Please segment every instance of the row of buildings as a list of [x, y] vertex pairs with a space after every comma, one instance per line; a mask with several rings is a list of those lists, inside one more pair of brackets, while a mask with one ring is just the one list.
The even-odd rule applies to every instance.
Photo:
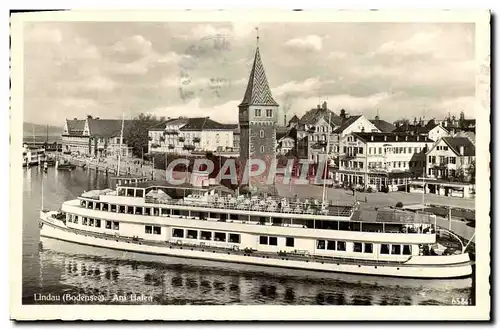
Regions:
[[[442, 120], [403, 120], [391, 124], [377, 116], [372, 120], [361, 114], [352, 115], [343, 109], [337, 113], [331, 110], [326, 101], [305, 112], [300, 118], [295, 115], [283, 126], [278, 125], [278, 104], [272, 96], [258, 47], [257, 47], [247, 86], [242, 101], [238, 107], [239, 119], [238, 124], [223, 124], [206, 117], [190, 118], [186, 117], [170, 118], [148, 130], [148, 152], [186, 154], [213, 152], [241, 158], [244, 163], [252, 158], [273, 159], [280, 156], [308, 159], [313, 168], [318, 168], [321, 163], [327, 164], [331, 176], [341, 183], [369, 187], [379, 190], [403, 186], [418, 190], [417, 177], [436, 180], [435, 188], [425, 185], [419, 189], [434, 189], [440, 194], [453, 194], [455, 183], [473, 181], [475, 173], [475, 119], [466, 119], [463, 112], [458, 119], [450, 115]], [[125, 157], [131, 153], [125, 141], [120, 141], [121, 120], [107, 120], [88, 118], [84, 120], [66, 120], [63, 136], [63, 150], [99, 156], [115, 155], [121, 152]], [[462, 188], [462, 196], [468, 195], [469, 187]], [[125, 131], [130, 123], [126, 120], [124, 124]]]

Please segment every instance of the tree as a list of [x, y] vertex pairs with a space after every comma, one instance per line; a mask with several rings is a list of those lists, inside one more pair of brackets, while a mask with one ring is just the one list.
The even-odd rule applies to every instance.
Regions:
[[147, 153], [148, 151], [148, 132], [151, 127], [162, 122], [153, 115], [141, 113], [141, 114], [132, 119], [131, 123], [127, 125], [127, 128], [124, 132], [124, 139], [127, 143], [128, 146], [132, 148], [132, 153], [137, 157], [142, 157], [142, 152]]
[[475, 164], [475, 160], [472, 160], [469, 166], [468, 171], [469, 179], [470, 183], [475, 183], [476, 171]]

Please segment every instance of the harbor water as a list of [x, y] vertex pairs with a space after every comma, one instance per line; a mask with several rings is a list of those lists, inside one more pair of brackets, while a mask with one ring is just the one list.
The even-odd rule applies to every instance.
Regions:
[[[230, 304], [253, 305], [257, 304], [304, 305], [452, 305], [458, 302], [474, 302], [474, 287], [472, 278], [449, 280], [433, 280], [407, 279], [305, 271], [224, 263], [140, 254], [86, 246], [44, 238], [40, 239], [38, 223], [39, 213], [42, 206], [42, 180], [43, 184], [43, 207], [53, 210], [59, 209], [63, 201], [75, 198], [87, 190], [108, 188], [109, 180], [105, 174], [79, 168], [73, 171], [58, 171], [50, 167], [46, 174], [41, 167], [23, 169], [23, 304], [63, 303], [50, 298], [70, 294], [74, 296], [94, 296], [102, 298], [98, 303], [109, 304], [174, 304], [219, 305]], [[71, 301], [65, 303], [90, 303], [83, 301]], [[115, 299], [124, 296], [138, 299]]]

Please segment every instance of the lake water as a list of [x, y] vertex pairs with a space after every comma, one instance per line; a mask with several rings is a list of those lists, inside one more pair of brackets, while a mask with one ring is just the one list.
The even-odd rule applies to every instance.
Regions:
[[[23, 304], [59, 303], [35, 299], [37, 294], [61, 296], [69, 293], [74, 296], [81, 294], [103, 297], [102, 303], [153, 304], [279, 304], [385, 305], [452, 305], [453, 301], [474, 301], [473, 279], [438, 280], [399, 279], [395, 278], [315, 272], [223, 263], [207, 261], [146, 255], [85, 246], [44, 238], [40, 241], [38, 219], [42, 201], [42, 179], [44, 191], [43, 206], [50, 209], [59, 209], [63, 201], [75, 198], [85, 190], [107, 188], [109, 183], [107, 177], [103, 173], [87, 172], [80, 169], [71, 172], [57, 171], [51, 167], [46, 174], [36, 167], [24, 169], [23, 192]], [[115, 296], [142, 295], [152, 298], [147, 301], [113, 301]]]

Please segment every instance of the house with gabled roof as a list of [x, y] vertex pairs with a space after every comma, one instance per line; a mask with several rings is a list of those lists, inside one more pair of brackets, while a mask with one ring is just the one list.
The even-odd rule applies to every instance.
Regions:
[[93, 118], [90, 116], [83, 120], [76, 119], [71, 120], [67, 119], [66, 120], [62, 136], [63, 152], [68, 153], [99, 157], [111, 156], [120, 154], [120, 147], [122, 156], [127, 157], [130, 153], [130, 149], [127, 145], [125, 139], [120, 142], [120, 138], [123, 124], [124, 137], [127, 131], [132, 124], [132, 120], [107, 119]]

